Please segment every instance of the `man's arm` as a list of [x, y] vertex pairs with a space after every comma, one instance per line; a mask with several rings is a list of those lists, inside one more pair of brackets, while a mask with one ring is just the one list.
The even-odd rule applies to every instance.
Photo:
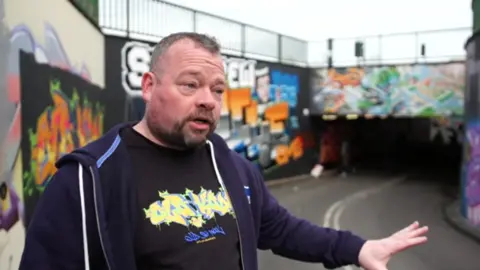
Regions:
[[262, 199], [261, 204], [261, 225], [258, 246], [259, 249], [271, 249], [273, 253], [292, 259], [309, 262], [322, 262], [326, 268], [333, 269], [345, 265], [354, 264], [358, 265], [358, 258], [360, 250], [366, 241], [346, 231], [340, 231], [317, 226], [305, 220], [294, 217], [284, 208], [280, 205], [277, 201], [270, 193], [264, 183], [263, 178], [257, 170], [253, 170], [256, 176]]
[[[40, 270], [53, 269], [85, 269], [83, 242], [81, 209], [78, 170], [78, 164], [72, 161], [60, 168], [51, 180], [37, 204], [33, 218], [28, 226], [25, 245], [20, 265], [20, 270], [27, 270], [36, 269]], [[84, 188], [87, 223], [88, 243], [91, 262], [97, 260], [101, 254], [98, 233], [96, 229], [93, 200], [92, 183], [91, 178], [84, 169]]]

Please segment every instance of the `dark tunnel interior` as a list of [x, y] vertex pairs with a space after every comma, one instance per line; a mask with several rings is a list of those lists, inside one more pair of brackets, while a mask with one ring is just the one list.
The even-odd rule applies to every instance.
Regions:
[[370, 119], [361, 118], [353, 120], [339, 119], [341, 120], [326, 121], [319, 117], [311, 117], [311, 125], [316, 134], [317, 154], [317, 160], [325, 159], [325, 155], [321, 156], [322, 148], [325, 144], [337, 146], [333, 152], [339, 153], [337, 157], [328, 157], [325, 165], [331, 167], [338, 167], [342, 157], [342, 141], [349, 141], [348, 152], [350, 156], [349, 162], [354, 170], [377, 170], [398, 171], [425, 175], [428, 179], [437, 179], [451, 185], [459, 186], [460, 169], [462, 158], [462, 142], [463, 128], [461, 124], [441, 122], [425, 118], [409, 119], [376, 118]]

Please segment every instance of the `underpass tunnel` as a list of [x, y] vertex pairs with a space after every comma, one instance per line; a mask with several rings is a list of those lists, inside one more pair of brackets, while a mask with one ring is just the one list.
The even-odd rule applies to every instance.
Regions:
[[342, 172], [342, 164], [347, 163], [352, 171], [378, 171], [425, 175], [429, 178], [435, 178], [453, 187], [457, 192], [460, 185], [460, 171], [462, 159], [463, 125], [459, 120], [420, 118], [415, 119], [375, 118], [370, 119], [360, 118], [353, 120], [342, 119], [326, 120], [321, 117], [311, 117], [311, 122], [316, 135], [317, 153], [316, 159], [326, 169]]
[[[428, 243], [394, 257], [389, 265], [389, 269], [429, 270], [477, 270], [479, 245], [472, 237], [455, 230], [448, 220], [445, 207], [460, 196], [460, 171], [462, 160], [463, 126], [460, 121], [449, 119], [371, 119], [359, 118], [352, 120], [343, 119], [327, 120], [319, 116], [311, 116], [311, 125], [316, 134], [315, 141], [318, 150], [316, 158], [323, 166], [325, 170], [319, 177], [296, 182], [286, 185], [269, 187], [272, 193], [292, 214], [323, 226], [350, 231], [367, 239], [377, 239], [385, 237], [414, 221], [429, 226]], [[261, 252], [260, 257], [260, 269], [324, 269], [313, 265], [296, 262], [274, 256], [267, 252]], [[343, 155], [342, 141], [350, 141], [350, 166], [355, 168], [344, 177], [341, 172]], [[360, 269], [355, 267], [337, 268], [347, 270]], [[455, 242], [455, 253], [451, 248]]]

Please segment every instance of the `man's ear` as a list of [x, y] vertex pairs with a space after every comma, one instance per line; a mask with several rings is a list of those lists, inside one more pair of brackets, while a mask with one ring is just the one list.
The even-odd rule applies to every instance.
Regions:
[[142, 96], [145, 102], [148, 103], [150, 100], [156, 84], [157, 83], [156, 80], [155, 75], [151, 72], [147, 72], [143, 74], [142, 79]]

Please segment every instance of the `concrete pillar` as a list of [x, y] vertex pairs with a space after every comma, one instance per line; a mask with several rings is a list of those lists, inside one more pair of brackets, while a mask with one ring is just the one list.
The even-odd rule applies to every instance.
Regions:
[[480, 173], [475, 168], [480, 165], [480, 97], [479, 93], [480, 85], [480, 0], [472, 0], [473, 22], [473, 33], [466, 43], [465, 49], [467, 54], [466, 69], [466, 82], [464, 120], [466, 134], [464, 144], [462, 166], [461, 170], [462, 174], [461, 180], [462, 188], [462, 205], [461, 207], [462, 215], [469, 220], [472, 225], [480, 227]]

